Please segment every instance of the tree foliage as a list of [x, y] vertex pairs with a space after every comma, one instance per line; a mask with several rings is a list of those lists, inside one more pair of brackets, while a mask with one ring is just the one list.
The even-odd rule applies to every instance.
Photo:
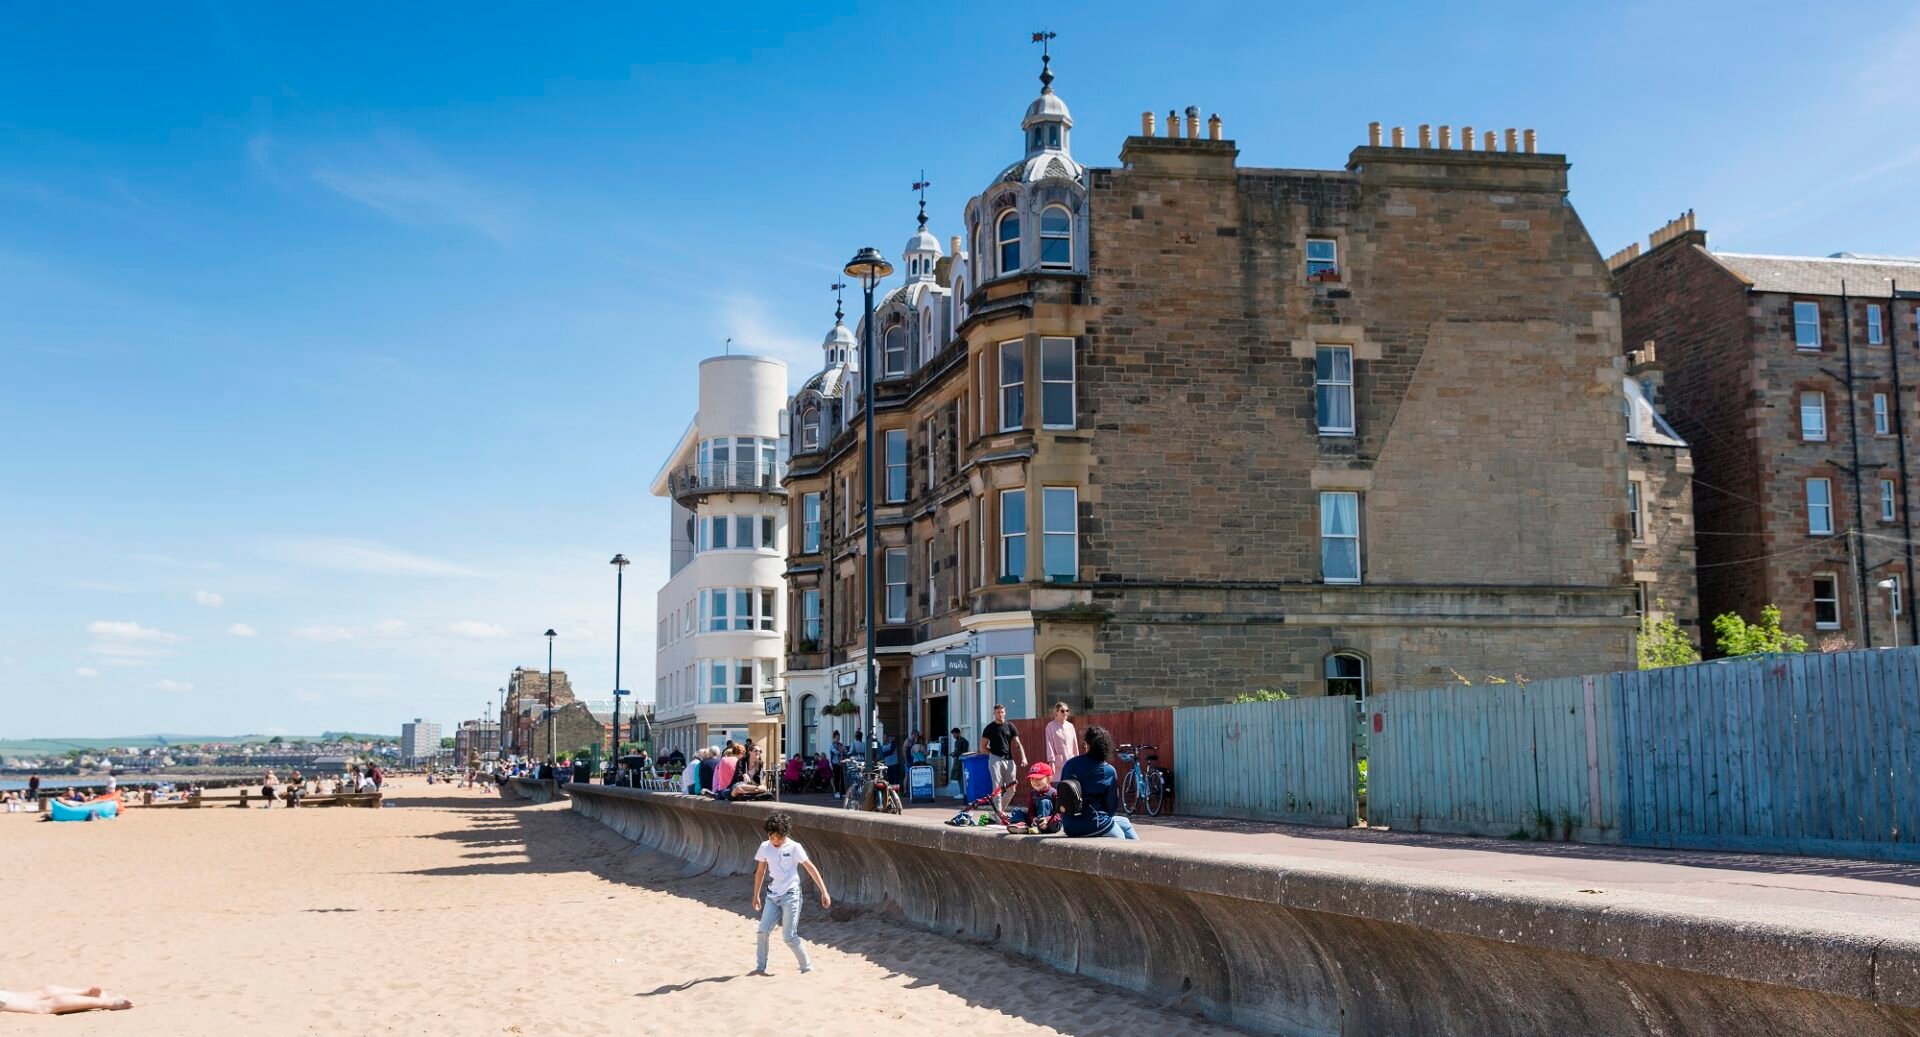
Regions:
[[1712, 621], [1721, 654], [1729, 657], [1762, 654], [1801, 653], [1807, 651], [1807, 641], [1803, 636], [1784, 632], [1781, 627], [1781, 612], [1777, 606], [1769, 604], [1761, 610], [1759, 621], [1751, 624], [1735, 613], [1724, 613]]
[[[1650, 612], [1643, 620], [1641, 628], [1636, 638], [1636, 651], [1639, 670], [1646, 670], [1697, 663], [1701, 660], [1700, 652], [1683, 631], [1674, 617], [1667, 615], [1656, 621]], [[1656, 611], [1663, 607], [1664, 602], [1656, 601]]]
[[1263, 688], [1250, 692], [1241, 694], [1234, 699], [1234, 703], [1246, 703], [1288, 700], [1293, 696], [1284, 690]]

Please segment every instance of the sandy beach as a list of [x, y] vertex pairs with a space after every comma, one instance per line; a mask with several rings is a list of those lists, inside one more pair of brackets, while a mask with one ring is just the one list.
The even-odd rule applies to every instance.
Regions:
[[[771, 1035], [902, 1033], [918, 1027], [959, 1028], [970, 1034], [1233, 1034], [1230, 1030], [978, 945], [925, 933], [868, 910], [822, 912], [812, 899], [803, 926], [817, 970], [801, 976], [775, 933], [771, 977], [754, 976], [748, 877], [683, 876], [678, 862], [645, 852], [561, 806], [511, 805], [490, 794], [411, 781], [392, 792], [393, 808], [372, 810], [135, 810], [111, 823], [40, 824], [35, 815], [0, 815], [0, 843], [8, 879], [0, 903], [0, 988], [99, 983], [136, 1001], [130, 1012], [50, 1018], [3, 1016], [20, 1033], [288, 1035], [601, 1033]], [[836, 864], [816, 858], [831, 885]]]

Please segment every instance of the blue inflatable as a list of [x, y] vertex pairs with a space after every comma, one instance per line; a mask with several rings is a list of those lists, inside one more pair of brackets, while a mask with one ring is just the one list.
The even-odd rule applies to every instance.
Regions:
[[105, 799], [79, 804], [75, 804], [60, 800], [54, 800], [49, 807], [51, 819], [55, 821], [86, 821], [95, 817], [112, 818], [117, 817], [119, 802], [115, 799]]

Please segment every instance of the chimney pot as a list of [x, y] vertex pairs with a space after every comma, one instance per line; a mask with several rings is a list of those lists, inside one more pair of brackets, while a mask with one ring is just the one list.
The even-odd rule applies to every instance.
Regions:
[[1483, 150], [1491, 152], [1496, 151], [1496, 136], [1494, 131], [1489, 130], [1484, 132], [1483, 143]]
[[1165, 130], [1165, 137], [1172, 139], [1179, 138], [1179, 126], [1178, 113], [1170, 109]]
[[1368, 141], [1370, 147], [1380, 147], [1382, 144], [1382, 124], [1376, 120], [1368, 124]]
[[1223, 138], [1223, 126], [1222, 121], [1218, 114], [1214, 112], [1209, 119], [1208, 123], [1209, 139], [1218, 141]]
[[1418, 146], [1423, 149], [1431, 148], [1432, 144], [1432, 130], [1430, 124], [1420, 124], [1418, 127]]
[[1507, 128], [1504, 132], [1504, 138], [1505, 150], [1510, 153], [1519, 151], [1517, 140], [1517, 130], [1513, 128]]
[[1395, 126], [1391, 132], [1391, 137], [1392, 147], [1397, 148], [1401, 148], [1405, 147], [1405, 131], [1403, 127]]
[[1186, 110], [1186, 135], [1188, 139], [1200, 140], [1200, 121], [1199, 108], [1190, 105]]
[[1439, 127], [1438, 147], [1442, 149], [1451, 149], [1452, 145], [1452, 129], [1450, 125], [1444, 124]]
[[1525, 130], [1523, 135], [1524, 143], [1524, 151], [1529, 154], [1536, 153], [1536, 131], [1530, 128]]
[[1463, 126], [1461, 140], [1461, 149], [1470, 151], [1474, 149], [1475, 145], [1475, 141], [1473, 128], [1470, 126]]
[[1155, 114], [1151, 111], [1143, 111], [1141, 118], [1141, 135], [1147, 137], [1151, 137], [1155, 135]]

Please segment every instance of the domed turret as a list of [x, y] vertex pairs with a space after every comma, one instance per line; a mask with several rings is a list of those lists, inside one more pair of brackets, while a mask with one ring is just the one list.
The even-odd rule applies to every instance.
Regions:
[[1026, 153], [1029, 159], [1051, 150], [1065, 154], [1070, 152], [1070, 130], [1073, 123], [1068, 106], [1051, 88], [1050, 55], [1043, 52], [1043, 69], [1039, 77], [1042, 83], [1042, 93], [1029, 106], [1021, 123], [1026, 141]]

